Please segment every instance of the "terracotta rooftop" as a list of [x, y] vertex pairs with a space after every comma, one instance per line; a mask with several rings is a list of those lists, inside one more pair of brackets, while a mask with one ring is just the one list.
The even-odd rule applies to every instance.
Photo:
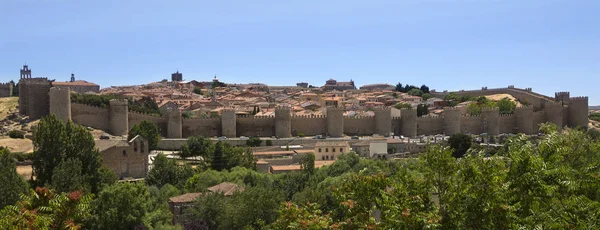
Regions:
[[52, 82], [52, 85], [55, 86], [99, 86], [99, 85], [89, 82], [82, 80], [76, 80], [78, 81], [68, 82]]
[[301, 169], [301, 165], [275, 165], [271, 166], [271, 171], [300, 171]]
[[201, 193], [187, 193], [185, 194], [169, 198], [169, 201], [175, 203], [190, 203], [194, 201], [203, 194]]
[[336, 141], [338, 142], [330, 141], [332, 142], [324, 141], [320, 141], [315, 144], [315, 147], [343, 147], [348, 146], [348, 143], [344, 141]]

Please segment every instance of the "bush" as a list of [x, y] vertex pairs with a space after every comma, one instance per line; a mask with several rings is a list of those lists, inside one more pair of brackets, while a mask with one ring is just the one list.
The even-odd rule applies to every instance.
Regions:
[[20, 139], [24, 138], [25, 133], [16, 130], [12, 130], [8, 132], [9, 137], [12, 138], [22, 138]]
[[265, 143], [266, 146], [272, 146], [272, 141], [270, 140], [266, 140]]
[[302, 132], [298, 132], [297, 136], [298, 134], [298, 137], [305, 137], [305, 134]]
[[250, 147], [256, 147], [261, 145], [262, 141], [259, 137], [253, 137], [249, 138], [246, 142], [246, 145]]
[[589, 119], [596, 121], [599, 121], [600, 123], [600, 113], [592, 113], [591, 115], [590, 113]]

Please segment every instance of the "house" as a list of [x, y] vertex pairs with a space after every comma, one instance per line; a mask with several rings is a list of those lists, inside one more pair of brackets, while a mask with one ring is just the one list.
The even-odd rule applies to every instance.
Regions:
[[314, 151], [316, 161], [317, 160], [334, 160], [338, 159], [339, 155], [352, 151], [348, 143], [349, 142], [341, 141], [320, 141], [315, 144]]
[[95, 145], [99, 152], [102, 159], [103, 164], [114, 171], [117, 176], [121, 179], [128, 178], [145, 178], [148, 171], [148, 162], [149, 148], [147, 140], [138, 135], [129, 141], [123, 139], [95, 140]]
[[[204, 193], [187, 193], [185, 194], [169, 198], [168, 204], [173, 215], [173, 224], [180, 224], [186, 221], [187, 217], [190, 213], [185, 211], [194, 205], [192, 204]], [[225, 196], [230, 196], [237, 192], [240, 192], [244, 190], [244, 188], [236, 184], [228, 182], [223, 182], [207, 189], [209, 193], [221, 193]]]

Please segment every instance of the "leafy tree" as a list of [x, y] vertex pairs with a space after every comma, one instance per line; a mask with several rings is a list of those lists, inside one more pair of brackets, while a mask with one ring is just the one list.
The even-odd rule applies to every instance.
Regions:
[[193, 220], [201, 220], [207, 223], [209, 229], [218, 229], [221, 219], [220, 219], [227, 205], [226, 197], [221, 193], [205, 193], [199, 197], [192, 207], [191, 214], [192, 214], [188, 221]]
[[212, 157], [211, 158], [211, 168], [215, 170], [220, 171], [227, 168], [228, 162], [227, 164], [227, 159], [225, 158], [225, 154], [226, 148], [222, 142], [218, 141], [215, 145], [215, 146]]
[[182, 114], [182, 118], [192, 118], [194, 117], [194, 113], [193, 112], [188, 110], [189, 111], [184, 111]]
[[397, 109], [412, 109], [412, 106], [410, 104], [402, 102], [399, 102], [401, 103], [397, 103], [397, 104], [393, 106]]
[[420, 90], [424, 93], [429, 94], [430, 92], [430, 90], [428, 86], [424, 85], [423, 84], [420, 88]]
[[482, 109], [480, 105], [476, 103], [472, 103], [467, 106], [467, 113], [473, 116], [480, 115], [481, 115], [482, 111]]
[[396, 84], [395, 89], [396, 91], [401, 92], [405, 92], [405, 91], [403, 86], [400, 82]]
[[225, 208], [223, 214], [218, 217], [219, 229], [242, 229], [246, 228], [257, 229], [261, 229], [265, 226], [273, 222], [277, 219], [278, 210], [280, 203], [284, 201], [281, 190], [263, 186], [249, 187], [243, 191], [233, 195], [227, 206]]
[[155, 100], [150, 97], [146, 96], [145, 96], [138, 100], [136, 100], [128, 99], [128, 105], [130, 110], [133, 111], [141, 113], [150, 114], [154, 114], [161, 115], [161, 112]]
[[93, 198], [91, 194], [84, 195], [79, 191], [75, 191], [67, 194], [63, 193], [56, 193], [46, 188], [38, 187], [27, 195], [23, 195], [21, 200], [14, 205], [5, 207], [0, 213], [0, 229], [81, 229], [86, 221], [91, 216], [90, 204]]
[[168, 159], [164, 154], [160, 153], [154, 158], [152, 169], [149, 172], [146, 180], [149, 185], [153, 185], [159, 187], [169, 184], [173, 185], [179, 188], [183, 188], [183, 187], [186, 182], [193, 174], [193, 170], [188, 164], [180, 166], [174, 161], [176, 160]]
[[265, 141], [265, 145], [268, 146], [272, 146], [272, 141], [269, 139]]
[[54, 170], [52, 176], [52, 188], [59, 192], [67, 192], [79, 190], [84, 190], [85, 186], [84, 181], [82, 174], [82, 163], [78, 159], [70, 158], [62, 161]]
[[419, 90], [421, 89], [414, 88], [409, 91], [407, 93], [412, 96], [419, 96], [423, 95], [423, 91]]
[[259, 137], [252, 137], [247, 140], [246, 141], [246, 145], [250, 147], [256, 147], [261, 145], [262, 141]]
[[315, 157], [314, 153], [310, 153], [306, 155], [306, 156], [302, 161], [302, 171], [310, 175], [314, 173], [315, 167]]
[[225, 177], [226, 175], [221, 172], [212, 169], [208, 169], [208, 170], [195, 174], [190, 178], [186, 182], [184, 187], [186, 192], [205, 192], [207, 188], [215, 185], [225, 181]]
[[460, 158], [464, 156], [471, 146], [472, 142], [472, 138], [469, 135], [461, 133], [453, 134], [448, 140], [449, 147], [453, 149], [453, 153], [452, 155], [457, 158]]
[[135, 136], [139, 135], [141, 136], [148, 141], [149, 149], [152, 150], [156, 150], [157, 148], [158, 143], [160, 140], [159, 130], [157, 125], [150, 121], [144, 120], [138, 124], [134, 124], [129, 132], [128, 139], [129, 140], [133, 139]]
[[309, 203], [305, 206], [301, 207], [290, 202], [282, 204], [279, 213], [279, 217], [270, 227], [274, 229], [292, 229], [297, 228], [301, 226], [305, 229], [328, 229], [332, 228], [333, 221], [329, 214], [323, 213], [319, 208], [318, 204], [313, 204]]
[[85, 187], [89, 187], [92, 193], [97, 193], [100, 180], [98, 170], [101, 164], [101, 160], [92, 136], [86, 128], [68, 121], [66, 124], [59, 120], [53, 115], [41, 119], [37, 126], [34, 127], [33, 134], [34, 153], [33, 154], [33, 170], [36, 177], [36, 183], [41, 184], [52, 184], [52, 177], [54, 170], [63, 160], [76, 159], [82, 163], [81, 168], [81, 175], [86, 185]]
[[191, 136], [183, 146], [182, 144], [180, 156], [184, 158], [198, 156], [202, 156], [203, 158], [207, 158], [211, 156], [213, 149], [213, 145], [209, 138], [207, 139], [201, 136]]
[[422, 169], [426, 182], [432, 189], [433, 194], [438, 198], [441, 218], [441, 224], [447, 224], [446, 227], [449, 227], [447, 223], [452, 223], [452, 215], [449, 211], [450, 207], [450, 201], [453, 195], [451, 188], [455, 177], [457, 167], [456, 160], [452, 155], [452, 151], [450, 148], [437, 145], [430, 146], [425, 154], [421, 155], [420, 159], [422, 163]]
[[430, 95], [432, 94], [427, 93], [423, 93], [422, 96], [421, 94], [422, 100], [426, 101], [434, 96]]
[[148, 189], [143, 183], [135, 182], [137, 183], [119, 183], [106, 187], [99, 193], [98, 198], [93, 202], [94, 212], [93, 229], [133, 229], [134, 226], [141, 224], [146, 213], [150, 211], [148, 201], [152, 199]]
[[513, 114], [515, 109], [516, 109], [516, 103], [513, 101], [512, 101], [506, 97], [496, 102], [498, 108], [499, 106], [499, 110], [500, 114]]
[[193, 89], [193, 93], [200, 95], [203, 95], [202, 90], [200, 87], [196, 87]]
[[1, 147], [0, 148], [0, 209], [4, 208], [5, 206], [15, 204], [15, 202], [19, 200], [19, 196], [27, 191], [28, 186], [24, 179], [18, 174], [16, 170], [16, 166], [15, 162], [8, 149]]
[[417, 116], [424, 116], [428, 114], [429, 112], [429, 105], [423, 104], [419, 104], [417, 107]]

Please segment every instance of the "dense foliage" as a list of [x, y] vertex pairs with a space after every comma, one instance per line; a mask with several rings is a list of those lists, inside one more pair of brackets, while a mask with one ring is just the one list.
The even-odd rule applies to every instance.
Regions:
[[[118, 95], [110, 94], [91, 94], [71, 93], [71, 102], [88, 105], [104, 108], [107, 108], [110, 104], [110, 100], [115, 99], [122, 99]], [[140, 100], [135, 100], [127, 97], [129, 110], [141, 113], [162, 115], [156, 102], [150, 97], [142, 97]]]
[[[203, 162], [206, 166], [218, 171], [226, 169], [231, 169], [237, 166], [240, 166], [253, 169], [256, 167], [256, 160], [250, 148], [237, 147], [233, 146], [227, 142], [223, 142], [219, 141], [214, 145], [211, 140], [200, 136], [193, 136], [188, 138], [187, 142], [183, 144], [180, 153], [183, 158], [194, 157], [198, 156], [202, 158]], [[246, 144], [250, 146], [258, 146], [263, 141], [256, 137], [248, 139]]]
[[160, 139], [159, 129], [157, 125], [155, 123], [145, 120], [138, 124], [134, 124], [130, 130], [128, 134], [128, 140], [130, 140], [136, 136], [139, 135], [141, 136], [148, 141], [149, 149], [149, 150], [153, 150], [157, 149], [158, 142]]
[[16, 168], [16, 160], [9, 150], [0, 146], [0, 209], [8, 205], [14, 204], [19, 198], [20, 194], [27, 192], [28, 186], [24, 179], [17, 173]]
[[593, 113], [589, 115], [589, 119], [596, 121], [599, 121], [600, 123], [600, 113]]

